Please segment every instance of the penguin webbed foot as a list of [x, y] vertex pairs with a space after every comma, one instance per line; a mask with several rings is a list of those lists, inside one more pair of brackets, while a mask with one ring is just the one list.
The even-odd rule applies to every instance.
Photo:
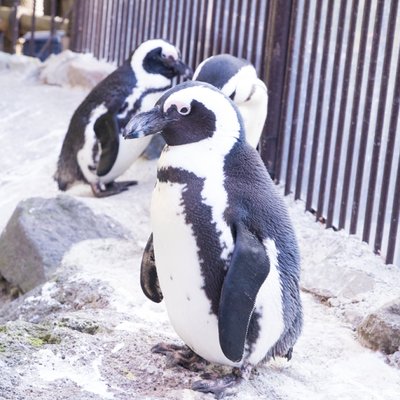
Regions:
[[251, 365], [246, 365], [239, 368], [233, 368], [232, 373], [227, 375], [221, 376], [217, 374], [210, 374], [208, 373], [202, 374], [202, 380], [197, 381], [192, 384], [192, 390], [198, 391], [204, 393], [210, 393], [214, 395], [216, 399], [221, 399], [228, 396], [235, 395], [237, 392], [237, 388], [239, 384], [243, 381], [248, 379], [251, 373], [252, 369]]
[[137, 181], [122, 181], [118, 182], [111, 182], [107, 184], [94, 183], [90, 184], [93, 193], [95, 197], [100, 198], [108, 197], [114, 195], [118, 194], [124, 191], [128, 190], [129, 187], [137, 184]]
[[156, 345], [150, 350], [154, 353], [165, 355], [167, 358], [167, 366], [171, 368], [174, 367], [179, 366], [191, 371], [196, 372], [202, 371], [207, 363], [205, 360], [192, 351], [188, 346], [182, 346], [171, 344], [164, 343], [160, 343]]

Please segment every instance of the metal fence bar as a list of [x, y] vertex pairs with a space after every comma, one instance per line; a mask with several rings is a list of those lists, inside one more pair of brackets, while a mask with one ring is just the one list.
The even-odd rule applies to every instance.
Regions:
[[[304, 64], [301, 60], [298, 64], [297, 76], [295, 86], [295, 90], [294, 99], [295, 97], [293, 116], [291, 122], [290, 140], [288, 156], [286, 177], [285, 182], [285, 190], [284, 192], [286, 196], [291, 193], [291, 188], [293, 168], [295, 145], [296, 137], [295, 133], [296, 131], [299, 114], [300, 100], [300, 94], [302, 83], [302, 79]], [[302, 23], [301, 34], [301, 42], [300, 46], [299, 55], [301, 58], [301, 54], [305, 54], [307, 33], [307, 27], [309, 15], [309, 6], [310, 2], [307, 1], [304, 6], [304, 11]]]
[[[378, 111], [377, 118], [371, 163], [372, 166], [379, 166], [379, 156], [380, 152], [385, 111], [385, 106], [388, 88], [388, 78], [390, 71], [391, 60], [393, 47], [392, 43], [395, 35], [397, 10], [398, 2], [393, 0], [390, 7], [388, 32], [386, 36], [386, 47], [384, 57], [383, 69], [380, 82], [380, 93], [378, 105]], [[365, 218], [362, 237], [363, 241], [370, 241], [371, 222], [373, 214], [373, 208], [377, 182], [378, 168], [372, 167], [370, 171], [366, 207]]]
[[[331, 183], [329, 193], [327, 217], [326, 220], [327, 227], [333, 227], [333, 218], [337, 197], [339, 197], [337, 193], [339, 170], [339, 166], [341, 162], [341, 153], [343, 142], [345, 118], [345, 114], [348, 103], [348, 90], [343, 90], [342, 96], [340, 102], [339, 117], [333, 160]], [[357, 14], [359, 7], [359, 0], [353, 0], [351, 8], [351, 17], [348, 37], [347, 40], [347, 46], [344, 69], [343, 76], [343, 87], [348, 89], [351, 72], [352, 56], [354, 47], [357, 18]], [[340, 222], [338, 226], [340, 228]]]
[[[394, 90], [391, 109], [389, 131], [386, 154], [384, 163], [383, 180], [382, 188], [378, 211], [378, 219], [374, 244], [375, 253], [381, 250], [386, 211], [388, 199], [389, 184], [391, 172], [393, 165], [393, 158], [398, 122], [400, 102], [400, 52], [397, 61], [396, 75], [394, 85]], [[395, 191], [397, 187], [397, 192], [394, 196], [390, 226], [389, 242], [386, 254], [386, 260], [388, 263], [392, 263], [394, 258], [394, 252], [396, 240], [398, 221], [399, 206], [400, 178], [398, 174], [395, 185]], [[400, 171], [400, 163], [397, 170]]]
[[[287, 102], [283, 100], [285, 88], [286, 71], [288, 71], [287, 64], [291, 65], [291, 58], [289, 58], [292, 54], [289, 39], [291, 25], [291, 21], [295, 16], [296, 9], [291, 10], [297, 2], [288, 1], [284, 3], [274, 0], [269, 3], [270, 9], [268, 13], [269, 17], [265, 34], [266, 49], [264, 58], [265, 72], [266, 80], [269, 92], [269, 99], [267, 119], [264, 132], [261, 139], [260, 148], [262, 157], [273, 179], [279, 178], [280, 171], [277, 165], [280, 153], [282, 141], [278, 144], [280, 128], [282, 121], [282, 116], [286, 112], [282, 105], [286, 105]], [[280, 50], [284, 48], [288, 48], [287, 53]]]
[[[319, 185], [318, 204], [317, 202], [316, 216], [317, 220], [327, 215], [323, 213], [324, 207], [325, 196], [328, 184], [327, 179], [329, 156], [331, 150], [333, 133], [332, 134], [334, 119], [334, 109], [338, 94], [337, 89], [339, 77], [340, 60], [343, 47], [343, 38], [344, 34], [346, 9], [347, 2], [342, 0], [340, 6], [338, 20], [338, 30], [335, 45], [333, 65], [333, 75], [331, 83], [329, 104], [328, 107], [328, 116], [326, 130], [326, 134], [322, 160], [322, 167]], [[327, 23], [327, 28], [329, 27]]]
[[[377, 56], [379, 48], [379, 41], [381, 32], [384, 1], [378, 1], [378, 5], [375, 17], [372, 44], [371, 59], [368, 72], [368, 83], [366, 97], [366, 102], [361, 119], [361, 129], [362, 129], [356, 173], [355, 187], [350, 224], [350, 233], [356, 233], [357, 229], [358, 215], [359, 211], [362, 182], [365, 164], [366, 149], [371, 119], [371, 112], [373, 100], [373, 93], [375, 80], [377, 61]], [[368, 219], [370, 219], [371, 215], [367, 215]]]
[[[308, 74], [306, 86], [307, 88], [303, 124], [301, 134], [300, 148], [299, 155], [299, 160], [297, 166], [297, 176], [294, 195], [295, 199], [301, 199], [301, 194], [304, 166], [304, 161], [306, 149], [309, 130], [310, 112], [315, 80], [315, 71], [318, 46], [318, 36], [320, 27], [322, 7], [322, 1], [316, 1], [316, 15], [314, 21], [312, 40], [312, 45], [310, 59], [310, 67]], [[309, 204], [306, 204], [306, 209], [310, 209]]]
[[[332, 29], [331, 24], [332, 19], [334, 2], [328, 2], [328, 7], [323, 38], [323, 51], [321, 63], [320, 77], [317, 98], [317, 107], [314, 128], [312, 133], [313, 139], [311, 153], [311, 157], [308, 177], [306, 201], [306, 209], [309, 210], [313, 209], [312, 204], [314, 189], [314, 185], [317, 163], [317, 154], [319, 150], [321, 131], [322, 107], [324, 102], [326, 74], [328, 61], [330, 37]], [[321, 18], [318, 15], [317, 13], [317, 18]]]
[[[278, 184], [283, 179], [282, 172], [282, 162], [284, 155], [285, 134], [284, 136], [286, 120], [288, 113], [288, 108], [290, 88], [290, 84], [291, 68], [293, 68], [294, 62], [294, 38], [296, 25], [296, 21], [299, 11], [299, 5], [297, 1], [292, 1], [290, 9], [290, 28], [287, 33], [287, 53], [287, 60], [285, 64], [287, 67], [283, 70], [284, 72], [282, 88], [282, 97], [271, 106], [269, 104], [266, 126], [267, 132], [271, 124], [272, 125], [271, 130], [276, 132], [277, 138], [276, 160], [274, 164], [275, 166], [275, 172], [273, 177]], [[273, 119], [274, 105], [282, 103], [282, 107], [278, 109], [280, 113], [279, 117], [276, 122], [274, 117]], [[264, 145], [264, 134], [261, 140], [261, 155], [265, 154]], [[279, 62], [275, 63], [279, 71]], [[273, 81], [272, 76], [272, 70], [271, 73], [271, 81]], [[269, 74], [267, 70], [267, 77]], [[269, 49], [271, 46], [267, 46]], [[280, 51], [278, 54], [282, 54]], [[276, 124], [275, 128], [273, 124]]]
[[356, 78], [355, 83], [355, 94], [353, 101], [351, 116], [351, 123], [349, 135], [349, 141], [347, 146], [345, 170], [343, 185], [343, 191], [341, 201], [341, 205], [338, 228], [341, 229], [345, 227], [348, 202], [350, 180], [351, 176], [351, 167], [353, 159], [355, 138], [355, 133], [357, 125], [359, 108], [360, 96], [363, 72], [364, 68], [364, 61], [367, 43], [369, 18], [371, 5], [370, 1], [364, 5], [364, 8], [362, 26], [362, 32], [358, 57]]

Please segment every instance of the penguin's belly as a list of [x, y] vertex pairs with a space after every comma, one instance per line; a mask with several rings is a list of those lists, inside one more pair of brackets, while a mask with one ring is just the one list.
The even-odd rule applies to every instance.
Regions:
[[117, 157], [110, 171], [106, 175], [98, 177], [99, 181], [103, 183], [108, 183], [113, 181], [125, 172], [142, 153], [145, 149], [151, 140], [151, 136], [149, 136], [133, 140], [125, 140], [120, 137], [118, 152]]
[[199, 355], [209, 361], [233, 366], [238, 364], [233, 363], [224, 356], [219, 344], [218, 323], [216, 315], [211, 312], [211, 304], [203, 288], [205, 283], [202, 276], [197, 244], [191, 225], [185, 221], [185, 211], [182, 200], [182, 193], [186, 185], [175, 183], [163, 183], [157, 182], [153, 195], [151, 209], [154, 246], [158, 277], [170, 320], [176, 332], [187, 345]]

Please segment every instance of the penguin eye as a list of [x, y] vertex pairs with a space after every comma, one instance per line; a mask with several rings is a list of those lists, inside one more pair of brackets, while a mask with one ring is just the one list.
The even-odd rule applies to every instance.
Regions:
[[181, 115], [185, 116], [189, 114], [191, 110], [189, 106], [183, 106], [179, 108], [178, 107], [178, 111]]
[[168, 57], [163, 53], [161, 51], [161, 58], [165, 59], [166, 58]]

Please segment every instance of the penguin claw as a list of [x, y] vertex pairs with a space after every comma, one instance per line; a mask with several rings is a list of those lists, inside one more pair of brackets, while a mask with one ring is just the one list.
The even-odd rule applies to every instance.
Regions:
[[167, 359], [167, 366], [171, 368], [178, 366], [180, 366], [186, 369], [195, 372], [203, 371], [206, 364], [206, 361], [192, 351], [189, 347], [185, 346], [180, 346], [172, 344], [160, 343], [152, 347], [151, 351], [154, 353], [166, 355]]
[[100, 198], [108, 197], [114, 195], [118, 194], [124, 191], [128, 190], [129, 187], [138, 183], [137, 181], [124, 181], [120, 182], [112, 182], [105, 185], [99, 184], [101, 183], [94, 183], [90, 185], [93, 193], [95, 197]]
[[131, 186], [137, 185], [138, 183], [138, 181], [132, 180], [130, 181], [122, 181], [114, 182], [111, 184], [115, 187], [127, 188]]
[[236, 386], [241, 382], [242, 378], [233, 373], [217, 379], [211, 380], [203, 380], [195, 381], [192, 385], [192, 390], [197, 391], [204, 393], [212, 393], [216, 399], [221, 399], [228, 396], [234, 395], [236, 392]]

